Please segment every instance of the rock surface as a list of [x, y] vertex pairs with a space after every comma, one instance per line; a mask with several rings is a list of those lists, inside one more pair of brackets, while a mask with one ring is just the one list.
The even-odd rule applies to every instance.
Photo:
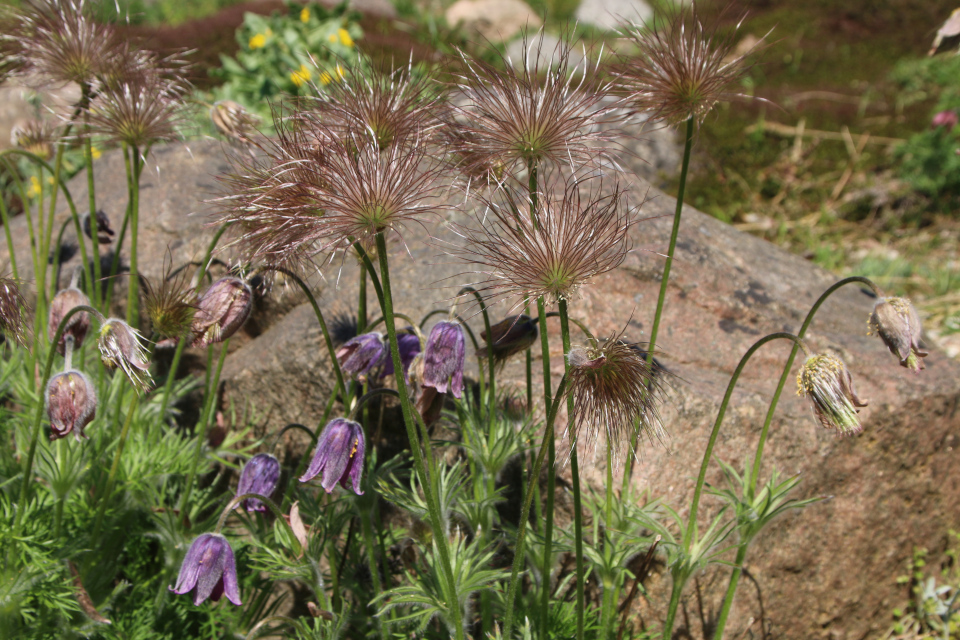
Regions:
[[[793, 395], [793, 378], [782, 399], [767, 447], [764, 469], [803, 475], [799, 496], [830, 495], [834, 498], [776, 521], [755, 542], [745, 563], [756, 583], [743, 580], [728, 630], [729, 637], [739, 637], [753, 617], [775, 638], [856, 638], [876, 636], [888, 626], [890, 611], [909, 595], [895, 583], [916, 545], [940, 552], [960, 510], [960, 480], [952, 471], [960, 436], [956, 407], [960, 388], [960, 366], [935, 350], [926, 360], [927, 370], [918, 376], [899, 367], [877, 338], [865, 335], [873, 300], [856, 286], [847, 286], [825, 303], [807, 335], [812, 349], [840, 353], [854, 375], [860, 395], [873, 401], [862, 413], [866, 431], [859, 437], [842, 439], [819, 427], [806, 401]], [[706, 441], [731, 373], [750, 344], [769, 332], [796, 331], [810, 305], [835, 279], [830, 274], [768, 243], [739, 232], [686, 206], [658, 345], [664, 365], [675, 377], [663, 412], [666, 440], [645, 446], [632, 483], [685, 513]], [[240, 408], [252, 405], [271, 431], [288, 422], [317, 423], [333, 386], [322, 341], [310, 305], [302, 304], [283, 317], [272, 314], [263, 333], [228, 356], [224, 370], [225, 402]], [[188, 154], [181, 145], [157, 149], [145, 173], [142, 205], [144, 273], [159, 275], [167, 244], [176, 262], [196, 257], [213, 233], [206, 225], [207, 206], [199, 203], [215, 191], [214, 175], [229, 167], [218, 143], [196, 143]], [[602, 336], [626, 328], [626, 339], [647, 340], [675, 202], [661, 194], [643, 207], [633, 233], [634, 249], [620, 268], [593, 281], [571, 305], [571, 313]], [[472, 280], [463, 267], [440, 252], [444, 242], [457, 242], [446, 220], [467, 220], [465, 212], [428, 225], [435, 239], [426, 244], [422, 228], [413, 224], [390, 251], [396, 307], [416, 320], [432, 309], [446, 309], [459, 286]], [[783, 341], [764, 346], [744, 369], [716, 448], [715, 455], [739, 468], [752, 455], [767, 405], [790, 345]], [[356, 312], [357, 266], [348, 260], [326, 267], [318, 298], [326, 316]], [[118, 153], [98, 161], [98, 196], [116, 222], [126, 201]], [[717, 611], [727, 575], [724, 569], [701, 577], [706, 610]], [[551, 320], [551, 365], [555, 384], [563, 370], [558, 325]], [[663, 616], [665, 580], [654, 578], [649, 585], [656, 608], [643, 614], [648, 621]], [[585, 481], [602, 487], [602, 460], [583, 450]], [[521, 386], [520, 362], [507, 366], [504, 386]], [[476, 332], [482, 323], [466, 302], [460, 309]], [[705, 497], [701, 514], [707, 519], [719, 508], [716, 499]], [[648, 185], [629, 177], [636, 204]], [[74, 200], [85, 203], [82, 181], [73, 182]], [[711, 484], [723, 481], [715, 464], [707, 476]], [[689, 620], [697, 620], [695, 598], [691, 595]], [[692, 622], [694, 638], [702, 634], [699, 623]], [[15, 234], [25, 252], [21, 225]]]
[[543, 23], [530, 6], [520, 0], [459, 0], [446, 9], [445, 16], [448, 24], [453, 27], [460, 25], [468, 32], [477, 33], [485, 39], [493, 42], [506, 41], [525, 29], [534, 30]]
[[653, 18], [653, 10], [649, 4], [643, 0], [582, 0], [576, 11], [575, 16], [578, 22], [609, 31], [617, 30], [624, 21], [635, 23], [648, 22]]

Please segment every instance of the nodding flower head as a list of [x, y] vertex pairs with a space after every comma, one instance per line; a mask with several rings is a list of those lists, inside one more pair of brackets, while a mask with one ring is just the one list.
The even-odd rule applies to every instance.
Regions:
[[238, 277], [225, 277], [213, 283], [199, 299], [193, 319], [194, 347], [201, 347], [228, 339], [241, 327], [250, 315], [253, 304], [253, 293], [251, 287]]
[[208, 115], [219, 132], [223, 135], [241, 141], [246, 141], [255, 130], [259, 122], [258, 118], [245, 109], [242, 105], [230, 100], [223, 100], [215, 102], [211, 107]]
[[176, 584], [170, 591], [181, 595], [195, 590], [193, 601], [196, 606], [209, 599], [217, 602], [224, 594], [229, 601], [238, 606], [242, 604], [240, 596], [234, 553], [225, 537], [219, 534], [204, 533], [195, 539], [183, 560]]
[[504, 59], [502, 65], [494, 66], [461, 54], [466, 72], [461, 76], [458, 89], [464, 97], [463, 106], [454, 107], [457, 118], [468, 133], [457, 140], [456, 154], [469, 163], [463, 167], [469, 173], [480, 167], [540, 166], [545, 163], [559, 164], [572, 162], [579, 165], [596, 160], [616, 137], [610, 128], [601, 125], [614, 122], [616, 111], [604, 102], [609, 85], [589, 86], [588, 76], [594, 75], [586, 61], [582, 70], [570, 64], [571, 48], [563, 42], [551, 53], [524, 41], [522, 59], [515, 65]]
[[868, 321], [871, 332], [878, 335], [890, 351], [900, 359], [900, 365], [918, 372], [925, 368], [921, 359], [929, 354], [920, 347], [922, 327], [919, 315], [912, 303], [907, 298], [887, 297], [878, 300]]
[[[415, 357], [421, 352], [421, 346], [419, 337], [413, 332], [412, 328], [408, 328], [397, 333], [398, 348], [403, 370], [404, 379], [408, 381], [408, 374], [410, 366]], [[389, 351], [385, 354], [381, 378], [395, 374], [392, 356]]]
[[97, 397], [93, 384], [87, 375], [77, 370], [69, 370], [53, 376], [48, 383], [45, 394], [47, 412], [51, 425], [51, 440], [62, 438], [73, 432], [77, 440], [87, 437], [84, 432], [85, 427], [96, 417]]
[[802, 367], [798, 376], [798, 395], [811, 397], [816, 417], [824, 428], [836, 430], [839, 435], [844, 436], [856, 435], [862, 432], [863, 428], [858, 415], [859, 408], [867, 406], [867, 402], [860, 399], [855, 391], [851, 375], [841, 359], [829, 354], [817, 354], [809, 357]]
[[349, 376], [360, 381], [366, 381], [369, 375], [379, 367], [389, 355], [388, 348], [384, 340], [384, 336], [376, 331], [359, 335], [349, 340], [337, 350], [336, 355], [342, 371]]
[[25, 345], [25, 325], [24, 312], [26, 305], [17, 282], [11, 279], [0, 277], [0, 332], [14, 340], [21, 345]]
[[662, 390], [662, 377], [656, 375], [652, 367], [641, 354], [642, 350], [622, 340], [620, 335], [612, 335], [602, 342], [592, 337], [586, 346], [573, 347], [567, 355], [569, 367], [568, 392], [574, 399], [574, 411], [570, 419], [576, 441], [584, 436], [584, 428], [588, 429], [586, 440], [595, 444], [602, 429], [614, 452], [630, 445], [636, 424], [650, 435], [659, 437], [661, 429], [658, 406]]
[[[87, 296], [74, 286], [59, 291], [50, 304], [48, 327], [48, 339], [53, 340], [57, 330], [64, 317], [75, 307], [83, 305], [89, 306], [90, 302]], [[81, 311], [72, 315], [67, 323], [56, 347], [59, 354], [64, 355], [66, 339], [69, 334], [74, 337], [74, 343], [77, 348], [81, 345], [90, 327], [90, 319], [87, 311]]]
[[531, 317], [523, 314], [508, 317], [491, 326], [490, 330], [492, 335], [488, 336], [486, 331], [481, 332], [481, 338], [486, 341], [486, 345], [475, 352], [478, 358], [488, 358], [488, 350], [492, 350], [495, 363], [501, 365], [509, 358], [530, 348], [538, 336], [538, 327]]
[[[97, 210], [94, 217], [96, 222], [96, 239], [99, 245], [106, 245], [111, 243], [114, 239], [115, 233], [111, 227], [109, 218], [103, 210]], [[89, 238], [93, 239], [93, 230], [91, 224], [91, 217], [88, 211], [82, 218], [82, 224], [85, 235]]]
[[579, 181], [566, 185], [561, 195], [548, 193], [539, 195], [532, 217], [526, 213], [531, 205], [506, 190], [500, 190], [500, 200], [490, 202], [485, 214], [486, 220], [478, 219], [474, 228], [461, 227], [456, 230], [466, 241], [455, 252], [463, 262], [481, 265], [478, 273], [485, 277], [478, 282], [477, 289], [493, 298], [535, 299], [542, 296], [551, 301], [571, 298], [593, 278], [619, 266], [629, 250], [630, 214], [622, 204], [623, 193], [616, 186], [606, 195], [602, 195], [603, 185], [597, 184], [597, 193], [589, 195], [586, 201], [581, 198]]
[[365, 452], [365, 441], [362, 427], [357, 423], [340, 417], [329, 422], [318, 440], [312, 461], [300, 481], [307, 482], [322, 473], [321, 485], [327, 493], [331, 493], [338, 481], [345, 490], [350, 479], [354, 492], [358, 495], [362, 495], [361, 484]]
[[440, 394], [449, 392], [457, 398], [461, 398], [464, 387], [463, 378], [463, 370], [465, 358], [465, 336], [463, 327], [457, 322], [441, 321], [434, 326], [427, 340], [423, 355], [423, 372], [422, 385], [435, 388]]
[[125, 322], [116, 318], [110, 318], [101, 325], [99, 336], [99, 347], [103, 364], [111, 368], [120, 367], [137, 390], [142, 392], [148, 389], [152, 381], [149, 371], [149, 364], [146, 359], [146, 352], [141, 342], [142, 336]]
[[692, 8], [678, 10], [672, 19], [664, 26], [642, 23], [625, 25], [624, 32], [637, 51], [630, 59], [623, 61], [617, 72], [616, 87], [626, 95], [627, 104], [635, 111], [647, 113], [652, 121], [665, 121], [674, 125], [692, 117], [698, 125], [718, 101], [733, 98], [747, 98], [743, 94], [731, 93], [730, 89], [745, 75], [749, 68], [745, 63], [746, 54], [734, 55], [736, 31], [728, 35], [722, 35], [714, 28], [705, 27], [697, 12], [695, 3], [691, 3]]
[[[281, 466], [277, 458], [269, 454], [263, 453], [254, 456], [245, 464], [241, 473], [237, 489], [237, 496], [249, 493], [255, 493], [269, 498], [276, 488], [280, 478]], [[267, 511], [261, 500], [249, 498], [242, 501], [241, 506], [249, 512], [258, 511]]]

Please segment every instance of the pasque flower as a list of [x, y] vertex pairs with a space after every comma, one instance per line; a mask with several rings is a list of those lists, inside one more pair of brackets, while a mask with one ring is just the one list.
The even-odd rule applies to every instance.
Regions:
[[150, 386], [152, 379], [149, 373], [149, 364], [146, 359], [146, 352], [141, 342], [142, 338], [139, 333], [122, 320], [115, 318], [111, 318], [102, 323], [99, 333], [99, 348], [103, 363], [110, 368], [120, 367], [134, 386], [140, 391], [144, 391]]
[[[83, 305], [89, 306], [90, 302], [87, 296], [82, 291], [72, 286], [58, 292], [51, 302], [48, 320], [48, 339], [52, 341], [60, 324], [66, 315], [75, 307]], [[59, 354], [63, 355], [67, 336], [72, 335], [75, 341], [75, 346], [79, 348], [90, 328], [90, 319], [87, 311], [81, 311], [72, 315], [67, 323], [56, 347]]]
[[193, 331], [194, 321], [197, 310], [196, 290], [188, 285], [185, 272], [172, 276], [167, 273], [157, 282], [141, 277], [141, 283], [143, 294], [143, 307], [154, 331], [164, 338], [168, 338], [171, 342], [175, 342]]
[[660, 120], [674, 124], [693, 118], [698, 125], [719, 100], [746, 96], [731, 91], [731, 87], [750, 69], [745, 63], [746, 54], [735, 56], [731, 55], [736, 43], [736, 30], [725, 36], [704, 26], [696, 10], [696, 3], [690, 3], [690, 8], [680, 8], [665, 25], [641, 23], [625, 25], [624, 33], [638, 52], [623, 60], [616, 73], [617, 90], [625, 94], [628, 106], [635, 111], [647, 113], [652, 121]]
[[95, 418], [97, 405], [96, 391], [92, 382], [85, 373], [75, 370], [68, 370], [53, 376], [48, 382], [45, 394], [47, 412], [51, 425], [51, 440], [62, 438], [73, 432], [77, 440], [87, 437], [84, 432], [85, 427]]
[[[408, 379], [408, 372], [411, 364], [414, 359], [421, 351], [421, 346], [419, 338], [410, 328], [397, 332], [398, 347], [405, 380]], [[384, 358], [383, 368], [381, 374], [382, 378], [395, 373], [392, 357], [388, 351]]]
[[442, 321], [434, 325], [428, 338], [423, 353], [423, 370], [422, 385], [435, 388], [440, 394], [449, 392], [457, 398], [461, 398], [464, 386], [463, 379], [463, 370], [465, 358], [465, 336], [463, 328], [458, 322]]
[[[115, 233], [111, 227], [109, 218], [103, 210], [97, 210], [94, 216], [96, 227], [96, 239], [99, 245], [104, 245], [109, 244], [113, 241]], [[91, 225], [91, 216], [88, 211], [82, 218], [82, 225], [85, 235], [92, 240], [94, 231]]]
[[350, 339], [337, 350], [336, 355], [342, 371], [352, 378], [365, 381], [370, 373], [377, 369], [388, 356], [388, 348], [381, 333], [373, 332], [360, 335]]
[[510, 316], [491, 326], [490, 331], [492, 335], [488, 336], [485, 330], [481, 332], [481, 338], [486, 341], [486, 345], [477, 350], [476, 355], [480, 358], [488, 358], [488, 349], [492, 350], [495, 364], [503, 364], [509, 357], [529, 349], [538, 336], [538, 327], [531, 317], [524, 314]]
[[251, 287], [240, 278], [227, 276], [214, 282], [200, 298], [193, 319], [193, 347], [202, 347], [228, 339], [242, 326], [249, 316], [253, 305], [253, 293]]
[[147, 73], [133, 76], [124, 81], [107, 87], [99, 93], [93, 103], [88, 117], [91, 131], [114, 143], [124, 143], [141, 150], [156, 142], [178, 140], [177, 127], [184, 118], [181, 97], [182, 87], [156, 73]]
[[476, 272], [483, 277], [474, 286], [492, 298], [512, 297], [518, 300], [543, 296], [550, 300], [569, 299], [592, 278], [615, 268], [622, 262], [630, 247], [628, 233], [631, 223], [629, 212], [623, 205], [623, 194], [617, 186], [604, 195], [602, 183], [597, 183], [596, 191], [583, 198], [580, 193], [581, 182], [571, 181], [560, 194], [550, 193], [540, 194], [532, 217], [525, 212], [530, 208], [525, 199], [503, 189], [499, 199], [488, 203], [484, 221], [479, 218], [474, 228], [459, 227], [455, 230], [467, 241], [454, 252], [465, 262], [479, 264], [482, 268]]
[[247, 141], [258, 124], [258, 119], [241, 105], [231, 100], [222, 100], [214, 103], [209, 110], [210, 119], [220, 133], [228, 137], [241, 141]]
[[656, 375], [652, 367], [634, 346], [622, 340], [621, 335], [612, 335], [602, 342], [593, 338], [586, 345], [572, 348], [567, 355], [569, 366], [568, 393], [574, 397], [574, 411], [571, 417], [575, 440], [583, 436], [585, 427], [589, 429], [587, 440], [595, 443], [601, 429], [615, 452], [630, 442], [637, 422], [649, 434], [658, 436], [661, 428], [657, 407], [662, 390], [662, 378]]
[[[280, 478], [281, 466], [277, 458], [269, 454], [261, 453], [254, 456], [245, 464], [240, 476], [237, 489], [237, 495], [253, 493], [269, 497], [276, 488]], [[241, 506], [249, 512], [258, 511], [267, 511], [261, 500], [249, 498], [242, 501]]]
[[809, 357], [802, 367], [798, 376], [798, 395], [811, 397], [816, 417], [824, 428], [834, 429], [842, 436], [856, 435], [862, 432], [863, 428], [858, 415], [859, 408], [867, 406], [867, 402], [860, 399], [855, 391], [851, 375], [841, 359], [829, 354], [817, 354]]
[[204, 533], [196, 538], [184, 558], [176, 584], [170, 591], [182, 595], [195, 590], [193, 602], [197, 606], [208, 599], [218, 601], [224, 595], [235, 605], [241, 605], [234, 554], [226, 538], [219, 534]]
[[357, 495], [362, 495], [361, 484], [365, 452], [365, 440], [362, 428], [358, 423], [342, 418], [337, 418], [328, 423], [318, 440], [312, 461], [300, 481], [306, 483], [322, 473], [321, 485], [327, 493], [331, 492], [338, 482], [346, 490], [348, 478], [351, 482], [353, 490]]
[[879, 336], [890, 351], [900, 359], [900, 365], [918, 372], [924, 368], [922, 358], [929, 354], [920, 347], [922, 328], [920, 317], [912, 303], [907, 298], [895, 297], [885, 297], [878, 300], [868, 321], [871, 331]]

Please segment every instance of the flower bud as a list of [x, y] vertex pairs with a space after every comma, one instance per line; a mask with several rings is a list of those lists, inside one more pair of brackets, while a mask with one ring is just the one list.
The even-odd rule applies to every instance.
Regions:
[[901, 366], [917, 371], [924, 369], [922, 359], [929, 354], [920, 348], [920, 341], [922, 330], [921, 320], [915, 308], [907, 298], [887, 297], [878, 300], [868, 321], [872, 333], [876, 332], [890, 351], [900, 359]]
[[514, 355], [530, 348], [538, 336], [538, 327], [531, 317], [523, 314], [508, 317], [491, 326], [492, 339], [488, 337], [486, 331], [481, 332], [480, 337], [488, 343], [477, 351], [476, 355], [480, 358], [488, 358], [488, 348], [492, 348], [495, 363], [501, 364]]
[[861, 433], [863, 429], [858, 414], [859, 408], [867, 406], [867, 402], [860, 399], [855, 391], [851, 376], [842, 360], [830, 354], [819, 354], [808, 357], [798, 376], [798, 395], [811, 397], [816, 417], [824, 428], [835, 429], [842, 437]]
[[[397, 336], [399, 352], [405, 380], [408, 380], [408, 374], [410, 365], [413, 360], [421, 351], [421, 347], [419, 337], [409, 328], [402, 332], [398, 332]], [[392, 356], [389, 352], [385, 353], [383, 369], [380, 378], [395, 374]]]
[[239, 278], [233, 277], [224, 277], [212, 284], [200, 298], [193, 321], [194, 341], [192, 347], [202, 347], [228, 339], [240, 328], [249, 316], [252, 309], [253, 293], [249, 285]]
[[[243, 468], [238, 484], [237, 496], [249, 493], [254, 493], [269, 497], [276, 488], [280, 477], [281, 466], [277, 458], [269, 454], [261, 453], [250, 459]], [[258, 511], [267, 511], [261, 500], [249, 498], [242, 501], [241, 506], [249, 512]]]
[[92, 382], [86, 374], [76, 370], [69, 370], [53, 376], [49, 381], [45, 393], [47, 413], [51, 423], [51, 440], [60, 439], [73, 432], [78, 441], [82, 438], [87, 438], [84, 432], [85, 427], [95, 418], [97, 403], [96, 392]]
[[145, 391], [150, 385], [152, 380], [148, 370], [149, 364], [146, 360], [146, 352], [141, 343], [141, 337], [139, 333], [123, 321], [116, 318], [110, 318], [101, 325], [99, 336], [99, 347], [103, 364], [110, 368], [120, 367], [134, 386], [140, 391]]
[[198, 605], [208, 599], [218, 601], [224, 595], [235, 605], [241, 605], [234, 553], [225, 537], [219, 534], [204, 533], [195, 539], [183, 560], [175, 587], [169, 589], [174, 593], [182, 595], [195, 589], [193, 604]]
[[[90, 304], [88, 297], [77, 288], [72, 286], [58, 292], [50, 304], [48, 327], [48, 339], [52, 341], [60, 324], [70, 310], [77, 306]], [[82, 311], [71, 316], [67, 323], [56, 347], [59, 354], [64, 356], [66, 336], [70, 335], [74, 337], [76, 349], [80, 347], [90, 327], [90, 320], [87, 311]]]
[[449, 390], [457, 398], [461, 398], [464, 386], [463, 381], [463, 370], [465, 358], [465, 337], [463, 327], [458, 322], [442, 321], [433, 326], [424, 350], [423, 369], [423, 385], [435, 388], [439, 393], [445, 393]]
[[931, 121], [931, 128], [935, 129], [939, 127], [944, 127], [947, 131], [951, 131], [958, 123], [958, 117], [956, 112], [951, 110], [947, 110], [936, 113]]
[[317, 443], [313, 458], [307, 470], [301, 478], [299, 482], [307, 482], [322, 473], [321, 485], [327, 493], [331, 492], [338, 482], [346, 489], [346, 480], [350, 479], [354, 492], [358, 495], [362, 495], [361, 484], [365, 453], [365, 440], [362, 428], [358, 423], [341, 418], [333, 420], [326, 426]]
[[388, 348], [384, 341], [383, 335], [377, 332], [372, 332], [359, 335], [347, 341], [336, 351], [336, 357], [344, 374], [362, 382], [366, 381], [368, 375], [383, 363], [388, 356]]

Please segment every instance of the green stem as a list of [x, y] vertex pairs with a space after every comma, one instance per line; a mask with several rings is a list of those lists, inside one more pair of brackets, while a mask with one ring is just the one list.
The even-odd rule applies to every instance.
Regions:
[[164, 421], [169, 404], [173, 385], [182, 355], [186, 347], [187, 341], [186, 336], [181, 336], [177, 344], [166, 381], [165, 380], [159, 414], [161, 425]]
[[675, 623], [676, 616], [680, 599], [684, 586], [679, 580], [675, 580], [672, 587], [671, 594], [671, 598], [668, 607], [667, 617], [664, 625], [662, 637], [663, 640], [672, 640], [672, 630]]
[[723, 603], [716, 625], [713, 636], [714, 640], [719, 640], [722, 638], [725, 626], [730, 613], [737, 589], [747, 551], [749, 545], [749, 541], [745, 541], [739, 545], [737, 554], [728, 586]]
[[104, 516], [113, 488], [114, 481], [119, 468], [120, 461], [125, 445], [133, 417], [136, 412], [139, 396], [135, 393], [131, 401], [129, 408], [128, 413], [123, 425], [118, 444], [104, 488], [103, 494], [100, 498], [100, 503], [96, 517], [92, 536], [94, 540], [98, 540]]
[[137, 327], [139, 323], [138, 305], [139, 301], [138, 292], [139, 281], [138, 262], [139, 195], [140, 158], [139, 151], [136, 145], [131, 145], [130, 161], [127, 165], [130, 208], [130, 230], [131, 234], [130, 253], [130, 264], [128, 280], [128, 291], [126, 317], [126, 323], [133, 327]]
[[[477, 290], [472, 287], [464, 287], [458, 292], [457, 297], [468, 292], [473, 294], [480, 308], [484, 322], [485, 335], [487, 336], [487, 362], [489, 378], [489, 411], [488, 415], [492, 418], [495, 412], [496, 403], [494, 358], [493, 345], [494, 337], [492, 333], [488, 310], [484, 300]], [[481, 384], [483, 379], [481, 371]], [[481, 397], [483, 392], [481, 387]]]
[[[198, 268], [193, 277], [190, 287], [198, 291], [211, 262], [213, 253], [220, 240], [224, 234], [231, 226], [233, 222], [227, 222], [219, 227], [209, 243], [203, 258], [200, 262]], [[280, 271], [280, 268], [274, 270]]]
[[358, 335], [364, 333], [366, 329], [367, 317], [367, 273], [365, 265], [360, 264], [359, 283], [357, 321], [357, 331]]
[[[547, 478], [546, 501], [544, 516], [544, 544], [542, 573], [541, 618], [541, 637], [547, 638], [549, 614], [549, 604], [551, 592], [552, 544], [554, 517], [556, 475], [555, 470], [555, 439], [552, 432], [544, 435], [547, 440]], [[544, 300], [542, 296], [537, 298], [537, 305], [541, 344], [543, 385], [544, 407], [550, 407], [552, 403], [551, 390], [550, 354]], [[533, 476], [538, 478], [539, 474]]]
[[[180, 515], [183, 522], [187, 516], [187, 508], [200, 461], [208, 427], [216, 407], [216, 395], [222, 369], [230, 341], [228, 338], [222, 345], [215, 373], [211, 379], [211, 383], [208, 387], [205, 410], [201, 415], [200, 431], [198, 435], [192, 463], [180, 505]], [[212, 344], [209, 348], [212, 355]]]
[[[382, 585], [380, 579], [379, 568], [376, 561], [375, 550], [375, 545], [370, 510], [360, 506], [361, 532], [364, 542], [369, 570], [372, 578], [374, 590], [374, 596], [373, 600], [381, 594], [382, 590]], [[379, 624], [379, 618], [377, 620]]]
[[514, 612], [514, 606], [517, 595], [520, 569], [524, 562], [525, 553], [524, 542], [530, 510], [534, 495], [533, 486], [537, 483], [541, 469], [547, 453], [548, 445], [553, 439], [554, 425], [561, 399], [566, 392], [567, 382], [567, 377], [565, 374], [561, 379], [556, 392], [556, 397], [550, 408], [545, 429], [545, 435], [532, 469], [520, 514], [515, 552], [510, 581], [507, 592], [503, 638], [512, 638], [512, 631]]
[[13, 278], [16, 282], [20, 283], [14, 247], [10, 230], [10, 225], [8, 211], [3, 197], [0, 197], [0, 219], [2, 222], [8, 247], [8, 254], [10, 258], [11, 268]]
[[[584, 592], [586, 573], [584, 565], [583, 546], [582, 501], [577, 445], [574, 440], [571, 444], [571, 451], [570, 456], [571, 466], [574, 519], [574, 536], [576, 567], [576, 601], [577, 623], [577, 640], [584, 640], [584, 613], [585, 603]], [[559, 300], [559, 314], [561, 326], [561, 336], [564, 354], [570, 353], [571, 345], [569, 323], [569, 318], [566, 300]], [[567, 416], [573, 416], [574, 402], [572, 394], [567, 394]], [[565, 373], [569, 376], [569, 363], [564, 356]], [[581, 329], [590, 336], [591, 334], [581, 324]]]
[[[83, 113], [84, 121], [84, 160], [86, 167], [88, 190], [88, 199], [92, 245], [93, 271], [94, 281], [90, 284], [91, 292], [91, 298], [95, 307], [100, 307], [99, 301], [100, 293], [101, 269], [99, 254], [98, 228], [96, 214], [96, 203], [95, 178], [93, 166], [92, 143], [89, 133], [90, 131], [88, 121], [89, 111], [85, 109]], [[88, 83], [81, 83], [83, 94], [82, 103], [89, 104], [91, 91]]]
[[[399, 372], [403, 371], [397, 340], [386, 244], [382, 231], [375, 235], [382, 283], [379, 287], [368, 258], [359, 243], [354, 244], [366, 264], [372, 281], [381, 300], [382, 312], [388, 334], [395, 371]], [[448, 592], [455, 597], [450, 610], [453, 615], [453, 623], [457, 640], [464, 640], [462, 613], [458, 604], [456, 584], [453, 576], [446, 531], [443, 525], [436, 494], [431, 490], [425, 490], [425, 496], [436, 543], [439, 550], [442, 568], [449, 587]], [[416, 471], [424, 488], [432, 485], [424, 465], [414, 412], [402, 375], [396, 375], [397, 390], [400, 396], [402, 412]], [[430, 447], [430, 441], [425, 441], [422, 446]]]

